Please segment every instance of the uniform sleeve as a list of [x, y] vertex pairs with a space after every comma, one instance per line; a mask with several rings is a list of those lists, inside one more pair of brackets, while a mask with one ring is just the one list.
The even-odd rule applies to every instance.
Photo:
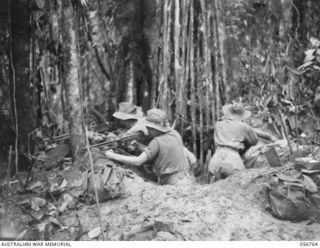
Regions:
[[257, 144], [258, 142], [258, 138], [256, 132], [249, 126], [247, 126], [246, 136], [245, 139], [248, 145], [252, 146]]
[[152, 161], [157, 155], [159, 151], [159, 144], [157, 140], [155, 139], [153, 139], [150, 143], [144, 150], [144, 151], [147, 155], [148, 157], [148, 161]]

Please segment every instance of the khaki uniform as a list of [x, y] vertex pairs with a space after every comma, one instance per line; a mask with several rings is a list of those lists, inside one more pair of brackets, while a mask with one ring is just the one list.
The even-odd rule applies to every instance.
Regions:
[[149, 145], [145, 148], [144, 152], [147, 154], [149, 161], [152, 165], [152, 169], [155, 174], [158, 178], [159, 184], [166, 184], [175, 185], [180, 184], [183, 182], [191, 182], [191, 178], [188, 172], [188, 160], [185, 154], [184, 149], [183, 143], [180, 135], [174, 130], [172, 130], [157, 137], [152, 140]]
[[210, 161], [209, 166], [209, 170], [214, 176], [216, 180], [222, 179], [227, 177], [231, 175], [236, 171], [245, 169], [244, 164], [239, 152], [249, 148], [249, 147], [254, 145], [258, 143], [258, 138], [254, 130], [244, 122], [234, 120], [230, 120], [222, 120], [216, 123], [215, 128], [214, 140], [216, 147], [216, 151]]

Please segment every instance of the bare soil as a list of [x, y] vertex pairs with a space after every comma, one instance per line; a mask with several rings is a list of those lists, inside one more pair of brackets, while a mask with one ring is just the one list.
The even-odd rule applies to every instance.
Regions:
[[[160, 186], [147, 182], [137, 176], [133, 178], [125, 177], [126, 192], [121, 198], [99, 204], [102, 217], [102, 225], [108, 240], [123, 240], [123, 234], [133, 230], [137, 230], [141, 227], [149, 225], [155, 220], [165, 223], [170, 222], [175, 228], [163, 228], [144, 231], [128, 237], [125, 240], [213, 240], [217, 241], [246, 240], [274, 241], [281, 240], [320, 240], [320, 224], [305, 221], [297, 223], [275, 219], [267, 209], [268, 201], [265, 189], [266, 178], [251, 179], [266, 169], [251, 169], [236, 174], [228, 178], [209, 185], [199, 185], [178, 187], [174, 186]], [[99, 226], [96, 205], [89, 205], [80, 204], [77, 209], [69, 210], [62, 215], [59, 219], [64, 226], [68, 227], [67, 230], [55, 230], [49, 239], [56, 240], [73, 240], [77, 238], [81, 240], [89, 240], [87, 232]], [[78, 215], [82, 228], [80, 232], [76, 215]]]

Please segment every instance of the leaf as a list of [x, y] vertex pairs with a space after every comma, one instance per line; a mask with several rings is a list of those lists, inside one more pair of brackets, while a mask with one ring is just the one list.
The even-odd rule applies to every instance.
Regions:
[[320, 71], [320, 67], [315, 65], [313, 65], [313, 68]]
[[46, 214], [50, 216], [56, 216], [57, 212], [57, 208], [51, 203], [48, 203], [48, 209]]
[[91, 239], [98, 237], [101, 233], [101, 228], [99, 227], [97, 227], [93, 229], [88, 233], [88, 237]]
[[306, 51], [305, 52], [306, 56], [304, 60], [304, 62], [308, 62], [314, 59], [315, 58], [314, 53], [316, 50], [317, 49], [310, 49]]
[[52, 224], [49, 222], [43, 222], [45, 223], [41, 223], [37, 225], [37, 227], [39, 231], [39, 233], [41, 237], [40, 239], [47, 240], [49, 240], [50, 234], [52, 230]]
[[71, 195], [67, 194], [66, 193], [63, 197], [63, 202], [59, 208], [59, 212], [64, 212], [66, 210], [70, 203], [72, 203], [74, 199], [73, 198]]
[[37, 225], [37, 227], [39, 231], [40, 232], [44, 232], [48, 223], [46, 222], [42, 223], [41, 223]]
[[43, 188], [44, 184], [42, 182], [38, 181], [30, 185], [27, 189], [28, 190], [32, 190], [39, 187], [39, 188]]
[[61, 184], [60, 183], [59, 189], [63, 189], [67, 186], [67, 182], [64, 178]]
[[31, 200], [31, 208], [36, 211], [39, 211], [41, 207], [45, 206], [46, 204], [46, 200], [42, 198], [37, 197], [33, 197]]
[[43, 212], [37, 212], [39, 213], [35, 213], [34, 216], [37, 220], [41, 221], [45, 215], [45, 213]]
[[307, 190], [311, 192], [317, 192], [317, 186], [311, 178], [303, 174], [304, 180], [304, 184]]
[[60, 223], [57, 219], [53, 217], [49, 217], [49, 221], [54, 224], [60, 228], [61, 227]]
[[78, 179], [80, 180], [76, 180], [72, 183], [72, 187], [76, 187], [75, 188], [83, 186], [82, 185], [82, 179]]
[[56, 182], [54, 183], [52, 183], [50, 187], [50, 191], [52, 192], [56, 191], [56, 190], [58, 187], [58, 183]]
[[24, 206], [22, 205], [26, 205], [30, 206], [30, 200], [28, 199], [26, 199], [22, 201], [17, 204]]
[[317, 39], [313, 37], [312, 36], [309, 40], [313, 47], [319, 47], [320, 45], [320, 41]]
[[275, 67], [273, 62], [272, 61], [270, 67], [271, 65], [271, 74], [274, 78], [275, 77], [276, 71]]

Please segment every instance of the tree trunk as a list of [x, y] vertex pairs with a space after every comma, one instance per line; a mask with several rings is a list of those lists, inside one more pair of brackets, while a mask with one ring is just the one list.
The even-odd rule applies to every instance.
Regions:
[[[225, 62], [224, 59], [224, 50], [225, 30], [224, 19], [222, 13], [222, 9], [221, 2], [217, 0], [214, 0], [213, 3], [214, 22], [215, 26], [216, 38], [217, 45], [216, 46], [216, 53], [218, 65], [217, 64], [218, 70], [219, 71], [215, 72], [219, 74], [219, 88], [216, 89], [219, 91], [219, 99], [217, 99], [216, 98], [217, 104], [220, 100], [223, 105], [224, 102], [226, 97], [224, 95], [226, 80]], [[219, 103], [217, 107], [218, 109], [219, 107]], [[219, 112], [216, 113], [219, 115]]]
[[30, 40], [30, 3], [26, 0], [14, 0], [10, 2], [11, 39], [10, 52], [10, 58], [11, 90], [13, 113], [15, 121], [15, 124], [18, 142], [17, 142], [19, 153], [23, 152], [28, 153], [29, 149], [29, 136], [34, 126], [32, 102], [30, 96]]
[[197, 137], [196, 132], [197, 134], [196, 117], [196, 92], [195, 71], [195, 67], [194, 54], [195, 56], [194, 49], [194, 0], [190, 0], [190, 13], [189, 36], [190, 42], [189, 40], [190, 58], [190, 90], [191, 110], [192, 131], [193, 141], [193, 153], [197, 155]]
[[171, 10], [170, 5], [170, 0], [164, 0], [163, 21], [163, 64], [162, 62], [163, 68], [163, 76], [161, 82], [160, 80], [161, 88], [159, 93], [160, 101], [160, 108], [164, 109], [168, 114], [168, 74], [169, 74], [168, 70], [170, 58], [169, 46], [170, 38], [169, 25], [170, 27], [170, 14]]
[[204, 85], [205, 91], [205, 107], [206, 105], [205, 112], [205, 121], [206, 129], [205, 127], [207, 134], [209, 131], [209, 127], [213, 124], [211, 123], [210, 98], [210, 92], [211, 88], [210, 85], [212, 84], [211, 77], [212, 74], [211, 69], [211, 65], [210, 61], [211, 57], [210, 54], [211, 52], [209, 48], [209, 26], [207, 20], [209, 19], [208, 12], [208, 3], [206, 6], [206, 2], [202, 0], [201, 2], [202, 18], [203, 41], [202, 44], [203, 48], [204, 66], [204, 77], [205, 87]]
[[182, 87], [180, 79], [181, 78], [181, 74], [180, 53], [180, 32], [181, 28], [180, 21], [180, 0], [175, 0], [174, 3], [174, 75], [175, 81], [176, 105], [175, 118], [178, 118], [182, 111], [181, 107], [182, 105], [182, 98], [181, 87]]
[[63, 76], [65, 88], [67, 109], [67, 114], [69, 123], [69, 127], [71, 140], [71, 148], [73, 156], [75, 157], [79, 148], [84, 146], [85, 142], [83, 122], [82, 109], [82, 102], [81, 98], [80, 89], [81, 85], [79, 81], [79, 63], [76, 34], [75, 17], [71, 3], [71, 0], [63, 0], [62, 4], [62, 31], [63, 61]]

